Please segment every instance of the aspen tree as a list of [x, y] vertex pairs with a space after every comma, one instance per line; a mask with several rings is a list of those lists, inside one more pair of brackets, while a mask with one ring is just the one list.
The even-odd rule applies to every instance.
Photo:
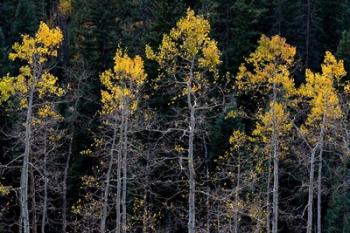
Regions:
[[341, 107], [336, 87], [342, 77], [346, 75], [343, 62], [342, 60], [338, 61], [336, 59], [330, 52], [326, 52], [322, 66], [322, 73], [314, 73], [308, 69], [306, 71], [306, 83], [300, 87], [299, 91], [301, 96], [306, 98], [310, 108], [310, 112], [304, 124], [300, 129], [308, 140], [310, 145], [312, 145], [312, 149], [310, 157], [309, 182], [308, 201], [308, 210], [307, 233], [311, 233], [313, 230], [313, 204], [315, 161], [316, 153], [318, 153], [317, 203], [317, 232], [321, 233], [321, 207], [322, 185], [322, 158], [326, 142], [325, 142], [327, 131], [331, 128], [333, 123], [343, 117], [343, 113]]
[[51, 74], [47, 68], [47, 63], [50, 57], [56, 57], [61, 43], [63, 38], [61, 30], [57, 28], [50, 29], [45, 23], [41, 22], [37, 31], [34, 37], [27, 35], [22, 35], [22, 42], [13, 44], [13, 50], [9, 55], [10, 60], [20, 59], [26, 63], [19, 70], [19, 75], [15, 77], [7, 76], [0, 80], [1, 92], [1, 100], [5, 101], [12, 95], [17, 95], [19, 100], [20, 106], [26, 113], [24, 143], [24, 149], [20, 187], [20, 208], [21, 212], [20, 223], [20, 232], [29, 233], [30, 229], [28, 203], [28, 180], [29, 164], [31, 152], [32, 128], [34, 101], [37, 99], [41, 99], [47, 95], [55, 95], [59, 96], [63, 94], [63, 90], [57, 84], [58, 78]]
[[210, 29], [210, 25], [208, 21], [201, 16], [195, 15], [194, 10], [188, 9], [185, 17], [181, 18], [173, 29], [169, 33], [164, 35], [159, 49], [155, 53], [148, 45], [146, 48], [146, 55], [149, 59], [154, 60], [159, 64], [160, 68], [166, 71], [169, 75], [173, 76], [172, 82], [174, 89], [180, 92], [173, 100], [185, 98], [187, 106], [186, 114], [188, 114], [187, 123], [188, 128], [183, 131], [188, 137], [186, 152], [187, 151], [188, 170], [189, 174], [188, 179], [189, 190], [188, 203], [188, 232], [192, 233], [196, 232], [196, 203], [195, 199], [196, 189], [194, 158], [195, 153], [194, 148], [194, 141], [196, 136], [198, 125], [197, 119], [200, 113], [200, 110], [209, 109], [209, 104], [205, 105], [206, 94], [210, 89], [209, 84], [213, 83], [206, 75], [208, 72], [214, 74], [214, 81], [217, 72], [217, 68], [220, 64], [220, 52], [217, 46], [217, 42], [209, 37]]
[[102, 196], [102, 207], [101, 224], [100, 228], [101, 232], [105, 232], [106, 228], [106, 219], [108, 215], [108, 199], [110, 187], [112, 167], [115, 159], [115, 151], [117, 151], [117, 185], [116, 208], [116, 233], [127, 231], [127, 211], [126, 207], [127, 183], [127, 164], [129, 149], [129, 138], [132, 122], [132, 116], [138, 108], [138, 102], [140, 90], [147, 76], [144, 70], [143, 61], [139, 55], [131, 58], [122, 50], [118, 49], [114, 58], [114, 67], [102, 73], [100, 78], [104, 88], [101, 93], [101, 102], [102, 106], [101, 115], [106, 117], [106, 125], [112, 128], [113, 132], [112, 141], [110, 147], [110, 157], [104, 187], [104, 193]]
[[294, 82], [290, 76], [289, 69], [293, 66], [296, 49], [288, 44], [285, 39], [279, 36], [274, 36], [270, 38], [263, 35], [259, 40], [257, 49], [247, 58], [245, 63], [241, 64], [237, 77], [237, 88], [239, 93], [255, 92], [255, 94], [260, 94], [264, 96], [268, 99], [267, 111], [258, 114], [258, 122], [256, 128], [253, 132], [253, 136], [260, 137], [268, 149], [270, 155], [268, 165], [270, 167], [270, 162], [272, 159], [273, 169], [272, 211], [272, 222], [270, 219], [270, 169], [268, 171], [267, 210], [266, 228], [268, 233], [270, 232], [270, 220], [272, 223], [272, 233], [278, 233], [279, 195], [279, 161], [281, 154], [282, 141], [281, 137], [290, 130], [291, 126], [288, 119], [288, 114], [287, 110], [288, 100], [295, 92]]

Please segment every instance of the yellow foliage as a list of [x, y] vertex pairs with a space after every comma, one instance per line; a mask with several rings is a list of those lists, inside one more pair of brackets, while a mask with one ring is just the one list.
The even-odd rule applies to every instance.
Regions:
[[246, 145], [247, 142], [251, 140], [247, 135], [239, 130], [235, 130], [232, 134], [229, 139], [229, 141], [231, 145], [231, 149], [236, 150], [237, 150]]
[[322, 66], [322, 73], [313, 73], [310, 69], [306, 70], [306, 83], [300, 87], [299, 91], [300, 95], [309, 98], [309, 102], [311, 109], [311, 111], [307, 119], [306, 124], [310, 125], [316, 122], [320, 122], [324, 116], [327, 120], [335, 120], [341, 118], [343, 114], [341, 108], [337, 91], [334, 86], [339, 82], [341, 78], [345, 76], [346, 74], [344, 67], [343, 61], [337, 61], [333, 55], [327, 51]]
[[137, 94], [140, 88], [143, 84], [147, 76], [144, 70], [144, 66], [143, 61], [140, 56], [138, 56], [131, 58], [124, 52], [120, 49], [118, 49], [114, 58], [114, 65], [113, 69], [103, 72], [100, 76], [100, 80], [106, 89], [101, 91], [102, 114], [109, 114], [117, 110], [124, 109], [128, 109], [134, 112], [137, 108]]
[[180, 62], [185, 62], [189, 63], [194, 62], [198, 62], [199, 68], [203, 69], [207, 69], [215, 73], [219, 64], [221, 64], [220, 56], [221, 54], [217, 46], [217, 42], [209, 37], [210, 29], [210, 24], [204, 17], [196, 15], [194, 11], [188, 8], [186, 16], [180, 19], [170, 33], [164, 35], [158, 52], [154, 52], [149, 46], [146, 46], [146, 54], [147, 58], [157, 61], [162, 67], [167, 67], [167, 71], [171, 73], [175, 73], [178, 59], [183, 60]]
[[53, 75], [49, 73], [46, 72], [42, 74], [41, 78], [38, 82], [37, 85], [39, 96], [40, 98], [44, 96], [46, 94], [50, 94], [50, 93], [54, 94], [58, 96], [62, 96], [64, 92], [64, 90], [56, 85], [58, 80], [58, 78]]
[[9, 186], [5, 186], [0, 183], [0, 196], [5, 196], [9, 194], [10, 192], [10, 187]]
[[39, 28], [37, 32], [33, 38], [28, 35], [23, 35], [21, 44], [17, 42], [12, 46], [13, 51], [9, 55], [9, 59], [12, 60], [18, 59], [27, 61], [31, 67], [35, 63], [43, 64], [47, 61], [48, 57], [57, 57], [57, 51], [63, 39], [63, 34], [59, 28], [50, 29], [44, 22], [40, 22]]
[[13, 89], [14, 83], [14, 78], [9, 76], [4, 76], [0, 81], [0, 104], [3, 102], [7, 101], [15, 92], [14, 87]]
[[[289, 68], [294, 64], [294, 57], [296, 53], [296, 49], [288, 44], [287, 44], [285, 39], [277, 35], [270, 38], [264, 35], [259, 40], [257, 49], [246, 59], [246, 62], [240, 65], [236, 80], [237, 88], [239, 92], [245, 92], [251, 90], [255, 90], [262, 87], [264, 91], [264, 94], [270, 94], [275, 84], [278, 87], [282, 87], [285, 96], [289, 96], [295, 93], [295, 88], [293, 80], [290, 76]], [[247, 68], [252, 67], [252, 72]]]
[[270, 110], [267, 112], [258, 116], [259, 122], [258, 122], [256, 127], [252, 133], [254, 136], [261, 137], [264, 143], [269, 143], [271, 138], [273, 127], [277, 131], [276, 133], [278, 137], [285, 135], [291, 130], [292, 126], [292, 125], [288, 118], [288, 114], [285, 110], [285, 108], [282, 104], [275, 102], [271, 102], [270, 105]]
[[41, 22], [38, 30], [34, 37], [31, 37], [23, 34], [21, 43], [15, 43], [12, 48], [14, 50], [9, 55], [9, 59], [12, 60], [18, 59], [26, 61], [27, 65], [20, 67], [18, 76], [14, 77], [7, 75], [0, 80], [0, 103], [9, 99], [13, 95], [17, 94], [19, 97], [20, 107], [23, 108], [27, 107], [27, 99], [29, 90], [33, 88], [37, 91], [40, 99], [47, 94], [53, 94], [59, 96], [63, 94], [63, 89], [57, 86], [57, 77], [42, 69], [44, 64], [47, 61], [49, 57], [53, 57], [57, 56], [57, 50], [63, 38], [62, 31], [58, 28], [50, 29], [45, 23]]
[[39, 118], [43, 120], [46, 119], [50, 118], [54, 119], [58, 121], [62, 121], [63, 119], [63, 118], [60, 114], [55, 111], [53, 105], [51, 104], [46, 104], [39, 108], [39, 109], [37, 114]]

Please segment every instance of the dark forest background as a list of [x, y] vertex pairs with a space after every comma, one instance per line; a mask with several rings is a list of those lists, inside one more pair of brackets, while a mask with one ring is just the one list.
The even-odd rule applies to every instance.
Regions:
[[[155, 48], [160, 44], [163, 34], [168, 32], [184, 14], [189, 6], [210, 21], [212, 29], [211, 37], [217, 41], [222, 54], [222, 64], [219, 72], [222, 77], [227, 76], [234, 81], [239, 66], [250, 53], [256, 48], [258, 40], [262, 34], [270, 36], [278, 34], [286, 38], [288, 43], [297, 47], [297, 61], [293, 71], [293, 76], [298, 86], [305, 81], [304, 75], [306, 67], [319, 72], [325, 51], [330, 51], [345, 62], [345, 67], [350, 71], [350, 0], [156, 0], [72, 0], [68, 7], [57, 0], [0, 0], [0, 77], [10, 73], [16, 73], [21, 63], [9, 61], [8, 55], [14, 42], [19, 41], [21, 34], [35, 34], [40, 21], [45, 21], [50, 25], [60, 27], [64, 34], [64, 41], [53, 72], [60, 77], [60, 83], [69, 90], [81, 84], [76, 111], [78, 115], [72, 114], [71, 108], [76, 94], [67, 92], [58, 107], [65, 120], [59, 127], [68, 131], [72, 138], [73, 150], [69, 168], [68, 187], [68, 208], [71, 209], [88, 191], [84, 188], [82, 177], [93, 174], [98, 160], [93, 156], [86, 156], [82, 152], [90, 148], [101, 124], [96, 115], [99, 110], [100, 89], [99, 74], [113, 65], [113, 57], [118, 46], [126, 48], [130, 55], [140, 54], [144, 58], [146, 43]], [[182, 179], [176, 163], [159, 165], [152, 173], [151, 195], [148, 200], [153, 211], [158, 214], [156, 218], [157, 232], [186, 232], [186, 212], [187, 200], [183, 193], [179, 192], [181, 184], [176, 181]], [[323, 205], [324, 233], [350, 233], [350, 220], [349, 163], [341, 167], [346, 169], [342, 177], [336, 175], [341, 168], [332, 156], [327, 159]], [[283, 171], [280, 179], [282, 216], [280, 220], [281, 232], [290, 233], [303, 232], [306, 215], [303, 211], [307, 202], [307, 194], [304, 188], [307, 172], [293, 173], [300, 165], [296, 158], [289, 158], [282, 163]], [[247, 106], [248, 111], [254, 108], [249, 95], [235, 99], [232, 94], [232, 99], [228, 98], [226, 110], [217, 115], [206, 127], [209, 132], [206, 157], [200, 155], [202, 162], [198, 167], [198, 176], [204, 179], [206, 170], [213, 176], [217, 170], [219, 158], [229, 149], [229, 137], [234, 129], [251, 129], [253, 125], [252, 121], [238, 118], [226, 118], [226, 112], [235, 107], [237, 102]], [[16, 194], [0, 197], [0, 232], [15, 232], [17, 228], [13, 223], [18, 218], [19, 210], [16, 204]], [[150, 81], [146, 86], [146, 92], [150, 95], [148, 105], [157, 111], [158, 124], [166, 124], [168, 113], [167, 96], [152, 90]], [[13, 143], [5, 134], [0, 134], [0, 164], [8, 164], [11, 160], [10, 151], [15, 152]], [[1, 183], [5, 185], [18, 186], [19, 171], [1, 165], [0, 172]], [[15, 125], [17, 118], [15, 113], [0, 108], [0, 129], [7, 132]], [[145, 181], [138, 180], [131, 184], [128, 208], [133, 210], [138, 197], [142, 196], [142, 190], [136, 188]], [[145, 59], [145, 65], [149, 81], [157, 78], [157, 65], [153, 62]], [[58, 217], [51, 214], [53, 221], [46, 232], [61, 232]], [[204, 196], [199, 202], [198, 218], [203, 220], [206, 216]], [[69, 229], [73, 232], [75, 222], [80, 220], [74, 213], [69, 212]], [[155, 135], [144, 134], [137, 136], [142, 140], [152, 144]], [[51, 212], [60, 213], [60, 202], [57, 197], [57, 202], [52, 201]], [[132, 218], [137, 215], [137, 210], [129, 215], [131, 220], [135, 226], [142, 220]], [[242, 217], [241, 221], [249, 225], [251, 222], [248, 217]], [[176, 135], [167, 137], [167, 141], [175, 140]], [[213, 184], [208, 187], [214, 191], [217, 184]], [[142, 232], [142, 227], [135, 227], [136, 232]], [[221, 232], [214, 227], [210, 232]], [[248, 227], [241, 232], [252, 232]], [[348, 184], [340, 188], [339, 184], [344, 182]], [[65, 149], [61, 148], [60, 153], [64, 154]], [[163, 151], [155, 156], [162, 156]], [[140, 174], [135, 171], [136, 177]]]

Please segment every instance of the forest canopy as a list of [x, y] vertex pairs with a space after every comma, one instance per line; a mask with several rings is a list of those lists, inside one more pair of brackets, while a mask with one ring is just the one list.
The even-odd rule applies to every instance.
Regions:
[[158, 233], [293, 233], [297, 232], [338, 233], [350, 232], [350, 114], [350, 0], [300, 0], [233, 0], [175, 0], [1, 0], [0, 7], [0, 206], [0, 232], [39, 233], [73, 232]]

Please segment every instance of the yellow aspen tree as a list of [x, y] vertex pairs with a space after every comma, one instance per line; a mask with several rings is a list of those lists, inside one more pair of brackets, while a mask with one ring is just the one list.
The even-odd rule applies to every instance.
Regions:
[[50, 29], [45, 23], [41, 22], [37, 31], [34, 37], [27, 35], [22, 35], [22, 41], [14, 44], [12, 48], [12, 52], [8, 55], [10, 60], [14, 60], [19, 59], [25, 63], [19, 70], [19, 74], [14, 77], [8, 75], [0, 80], [1, 94], [0, 101], [5, 101], [15, 94], [20, 104], [20, 108], [26, 111], [24, 143], [24, 148], [20, 187], [20, 204], [21, 216], [19, 225], [20, 227], [20, 232], [29, 233], [30, 229], [28, 203], [28, 174], [31, 149], [32, 129], [33, 119], [34, 101], [42, 99], [48, 95], [54, 95], [59, 96], [63, 94], [63, 89], [57, 85], [58, 78], [50, 73], [46, 64], [50, 57], [57, 57], [58, 49], [63, 39], [62, 33], [59, 28]]
[[310, 108], [310, 112], [301, 130], [307, 139], [312, 148], [310, 159], [309, 187], [308, 196], [308, 210], [307, 233], [313, 232], [313, 203], [314, 183], [315, 161], [316, 153], [318, 153], [318, 168], [317, 191], [317, 232], [321, 233], [321, 207], [322, 185], [322, 158], [325, 145], [325, 137], [334, 122], [342, 118], [343, 114], [340, 103], [339, 95], [336, 89], [336, 85], [339, 83], [340, 79], [346, 75], [343, 62], [342, 60], [338, 61], [336, 59], [330, 52], [326, 52], [322, 66], [322, 73], [314, 73], [308, 69], [306, 71], [306, 83], [300, 87], [299, 92], [301, 97], [305, 97], [306, 101]]
[[[263, 35], [258, 42], [258, 46], [255, 52], [251, 53], [244, 63], [240, 65], [236, 83], [237, 89], [239, 93], [254, 92], [263, 96], [267, 99], [269, 103], [266, 107], [268, 111], [259, 114], [257, 126], [253, 133], [257, 137], [261, 137], [264, 143], [269, 149], [267, 196], [267, 215], [266, 224], [267, 232], [271, 233], [271, 221], [272, 223], [272, 233], [278, 233], [278, 224], [279, 178], [279, 161], [281, 154], [282, 141], [281, 140], [282, 135], [291, 128], [288, 118], [288, 114], [287, 110], [288, 100], [296, 91], [289, 70], [293, 65], [296, 52], [295, 48], [286, 43], [285, 39], [277, 35], [270, 38]], [[270, 187], [271, 171], [270, 173], [271, 159], [273, 163], [273, 178], [272, 201], [272, 222], [270, 215]]]
[[108, 214], [108, 198], [110, 190], [110, 182], [113, 163], [115, 159], [115, 155], [114, 151], [118, 151], [117, 156], [117, 180], [116, 209], [116, 233], [127, 231], [127, 211], [126, 206], [127, 184], [127, 163], [129, 147], [129, 135], [132, 128], [132, 117], [137, 110], [139, 101], [141, 88], [145, 81], [147, 76], [144, 70], [144, 64], [142, 59], [139, 55], [131, 59], [126, 52], [119, 48], [116, 52], [114, 59], [114, 67], [102, 73], [100, 77], [101, 82], [104, 88], [101, 93], [101, 102], [102, 106], [101, 115], [106, 117], [106, 125], [112, 128], [113, 133], [110, 151], [110, 156], [105, 181], [104, 191], [102, 199], [102, 210], [100, 226], [101, 233], [106, 232], [106, 221]]
[[[167, 74], [173, 77], [171, 81], [173, 90], [178, 91], [177, 96], [172, 100], [184, 99], [187, 105], [186, 114], [188, 117], [185, 124], [189, 127], [183, 131], [188, 136], [187, 149], [186, 147], [189, 174], [188, 181], [189, 188], [188, 205], [188, 233], [194, 233], [196, 230], [196, 221], [195, 215], [196, 211], [195, 200], [196, 187], [194, 159], [194, 141], [198, 122], [196, 122], [200, 110], [210, 109], [210, 106], [205, 104], [208, 92], [210, 89], [209, 83], [213, 84], [217, 73], [217, 68], [220, 64], [220, 52], [217, 46], [217, 42], [209, 37], [210, 23], [202, 16], [196, 15], [193, 10], [188, 9], [186, 15], [178, 21], [175, 27], [167, 34], [163, 35], [162, 42], [157, 51], [153, 51], [148, 45], [146, 48], [146, 55], [149, 59], [154, 60], [158, 63], [161, 69], [166, 71]], [[209, 73], [214, 74], [214, 79], [207, 78]]]

